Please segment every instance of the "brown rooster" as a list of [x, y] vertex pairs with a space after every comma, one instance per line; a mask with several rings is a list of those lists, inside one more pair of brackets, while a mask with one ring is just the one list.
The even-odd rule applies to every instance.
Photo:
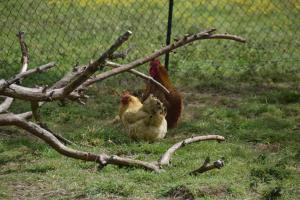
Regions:
[[169, 77], [168, 73], [164, 66], [162, 65], [158, 59], [155, 59], [150, 62], [150, 67], [149, 72], [151, 76], [152, 77], [157, 81], [167, 88], [169, 90], [169, 94], [168, 94], [164, 92], [154, 84], [148, 83], [143, 98], [143, 100], [147, 99], [150, 94], [152, 94], [160, 100], [164, 105], [167, 109], [167, 114], [166, 118], [168, 126], [168, 128], [173, 128], [176, 126], [180, 116], [183, 109], [183, 103], [181, 94], [180, 94], [172, 84]]

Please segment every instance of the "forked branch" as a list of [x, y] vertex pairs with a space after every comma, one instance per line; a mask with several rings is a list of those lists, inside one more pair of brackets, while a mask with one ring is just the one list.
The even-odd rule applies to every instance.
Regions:
[[142, 168], [153, 171], [157, 172], [161, 171], [157, 165], [151, 163], [133, 159], [120, 157], [115, 155], [111, 156], [106, 154], [96, 154], [94, 153], [75, 150], [66, 146], [57, 139], [52, 133], [38, 125], [32, 122], [25, 121], [27, 120], [11, 113], [7, 113], [9, 114], [4, 114], [0, 115], [0, 126], [7, 125], [13, 125], [25, 130], [32, 134], [41, 139], [49, 145], [59, 153], [65, 156], [81, 160], [87, 161], [94, 162], [98, 163], [101, 167], [111, 164], [121, 166], [126, 166]]
[[160, 166], [169, 165], [172, 155], [174, 154], [176, 150], [183, 147], [188, 144], [198, 142], [209, 140], [215, 140], [219, 142], [223, 141], [226, 139], [222, 136], [216, 135], [206, 135], [204, 136], [197, 136], [189, 138], [186, 139], [175, 144], [166, 151], [162, 156], [158, 162]]

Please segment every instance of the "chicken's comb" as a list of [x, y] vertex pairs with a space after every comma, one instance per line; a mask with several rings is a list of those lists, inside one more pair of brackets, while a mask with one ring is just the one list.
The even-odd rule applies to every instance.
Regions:
[[153, 66], [157, 66], [161, 64], [159, 59], [155, 58], [156, 59], [151, 60], [150, 65]]

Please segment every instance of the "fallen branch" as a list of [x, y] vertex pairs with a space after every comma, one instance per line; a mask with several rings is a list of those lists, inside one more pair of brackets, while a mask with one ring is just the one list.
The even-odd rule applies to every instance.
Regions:
[[208, 164], [210, 163], [210, 159], [211, 158], [207, 157], [204, 162], [203, 165], [199, 168], [189, 173], [191, 175], [196, 175], [200, 173], [203, 173], [210, 170], [215, 169], [219, 169], [223, 167], [224, 165], [224, 160], [222, 159], [216, 161], [212, 164]]
[[[95, 162], [99, 164], [100, 168], [102, 168], [109, 164], [121, 166], [140, 168], [156, 172], [163, 172], [161, 163], [154, 162], [149, 162], [133, 159], [121, 157], [116, 155], [98, 154], [87, 152], [75, 150], [71, 148], [64, 145], [58, 138], [53, 135], [53, 133], [47, 130], [39, 125], [32, 122], [29, 122], [17, 115], [10, 113], [0, 115], [0, 126], [7, 125], [13, 125], [25, 130], [32, 134], [41, 139], [49, 145], [55, 150], [59, 153], [65, 156], [77, 159], [86, 161]], [[225, 140], [221, 135], [216, 137], [207, 137], [211, 140]], [[184, 141], [190, 141], [189, 143], [200, 141], [200, 139], [194, 141], [193, 138], [189, 138]], [[197, 136], [196, 138], [204, 138], [207, 136]], [[168, 150], [164, 155], [165, 155], [170, 151]]]
[[[46, 125], [41, 122], [41, 117], [38, 110], [45, 102], [58, 100], [63, 101], [67, 99], [80, 102], [87, 97], [84, 93], [87, 87], [98, 81], [100, 81], [123, 72], [128, 71], [136, 75], [152, 82], [158, 85], [167, 93], [167, 89], [162, 86], [150, 77], [133, 69], [159, 56], [169, 52], [175, 49], [193, 42], [197, 40], [212, 39], [227, 39], [245, 43], [245, 40], [237, 36], [226, 34], [213, 34], [215, 28], [192, 35], [187, 35], [172, 44], [162, 48], [149, 55], [136, 60], [127, 64], [121, 65], [107, 61], [110, 58], [116, 56], [115, 52], [123, 43], [129, 39], [131, 32], [127, 31], [117, 39], [111, 47], [107, 50], [95, 61], [83, 66], [74, 66], [72, 71], [68, 73], [61, 79], [49, 87], [45, 86], [36, 88], [25, 87], [15, 83], [20, 82], [23, 78], [38, 72], [43, 72], [55, 65], [52, 63], [33, 69], [27, 71], [28, 63], [28, 50], [24, 40], [24, 33], [18, 33], [22, 54], [22, 69], [20, 73], [14, 77], [8, 80], [0, 80], [0, 94], [8, 98], [16, 98], [32, 103], [32, 111], [19, 114], [8, 113], [0, 114], [0, 126], [14, 126], [23, 129], [41, 139], [59, 153], [65, 156], [86, 161], [94, 162], [98, 163], [101, 168], [109, 164], [142, 168], [152, 171], [158, 172], [162, 172], [162, 167], [169, 164], [172, 156], [177, 150], [187, 144], [201, 141], [210, 140], [225, 141], [224, 137], [217, 135], [198, 136], [186, 139], [177, 143], [168, 149], [161, 157], [158, 161], [149, 162], [112, 155], [90, 153], [92, 152], [79, 151], [66, 146], [64, 143], [75, 144], [70, 141], [66, 141], [58, 135], [48, 129]], [[95, 78], [91, 78], [97, 71], [102, 70], [106, 64], [114, 65], [115, 68], [98, 74]], [[0, 106], [0, 111], [8, 109], [3, 109], [1, 107], [4, 104], [3, 108], [7, 108], [7, 104], [12, 104], [7, 98]], [[38, 124], [26, 120], [33, 115]], [[206, 162], [205, 169], [214, 168]], [[213, 167], [218, 167], [217, 164]]]
[[162, 156], [158, 162], [158, 163], [160, 166], [169, 165], [172, 156], [175, 152], [175, 151], [182, 147], [183, 147], [188, 144], [198, 142], [209, 140], [216, 140], [219, 142], [223, 141], [226, 139], [222, 136], [216, 135], [208, 135], [204, 136], [197, 136], [186, 139], [175, 144], [166, 151]]
[[158, 172], [161, 171], [158, 165], [143, 161], [127, 158], [125, 158], [114, 155], [111, 156], [106, 154], [96, 154], [88, 152], [81, 151], [75, 150], [66, 146], [57, 139], [52, 133], [38, 125], [32, 122], [25, 121], [27, 120], [11, 113], [10, 113], [0, 115], [0, 126], [7, 125], [13, 125], [25, 130], [32, 134], [41, 139], [62, 155], [73, 158], [81, 160], [99, 163], [100, 166], [103, 167], [110, 164], [121, 166], [125, 166], [143, 168], [147, 170]]

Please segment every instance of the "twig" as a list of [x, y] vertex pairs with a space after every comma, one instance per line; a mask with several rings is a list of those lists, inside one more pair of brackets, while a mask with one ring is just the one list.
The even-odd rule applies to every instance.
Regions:
[[[159, 87], [164, 93], [169, 94], [169, 92], [167, 88], [165, 87], [160, 83], [154, 79], [150, 76], [145, 75], [145, 74], [134, 69], [130, 69], [132, 70], [127, 71], [145, 80], [149, 81]], [[106, 65], [112, 67], [116, 68], [118, 67], [122, 67], [122, 65], [112, 62], [108, 61], [106, 61]], [[97, 76], [93, 79], [96, 81], [97, 81]], [[90, 81], [94, 80], [92, 79], [93, 80], [88, 80]]]
[[208, 135], [204, 136], [198, 136], [186, 139], [175, 144], [166, 151], [162, 156], [158, 162], [160, 166], [169, 165], [172, 156], [175, 152], [175, 151], [184, 146], [191, 143], [204, 141], [209, 140], [216, 140], [219, 142], [223, 141], [226, 139], [222, 136], [218, 135]]
[[160, 169], [159, 166], [154, 163], [148, 162], [143, 161], [134, 159], [127, 158], [116, 156], [118, 155], [114, 155], [112, 156], [106, 157], [104, 162], [100, 163], [101, 164], [105, 164], [101, 166], [105, 166], [107, 164], [111, 164], [121, 166], [134, 167], [139, 168], [143, 168], [146, 170], [154, 171], [155, 172], [159, 172], [164, 171]]
[[239, 42], [244, 43], [247, 41], [243, 38], [235, 35], [233, 35], [226, 33], [224, 34], [216, 34], [210, 35], [206, 38], [204, 39], [222, 39], [233, 40]]
[[189, 173], [191, 175], [197, 175], [195, 174], [203, 173], [210, 170], [215, 169], [219, 169], [223, 167], [224, 165], [224, 160], [222, 159], [216, 161], [212, 164], [208, 164], [210, 163], [210, 159], [211, 158], [207, 157], [204, 162], [202, 166], [199, 168]]
[[[26, 45], [24, 37], [24, 32], [19, 32], [17, 35], [17, 36], [19, 40], [21, 50], [22, 54], [21, 61], [22, 66], [20, 72], [21, 73], [27, 72], [26, 71], [28, 67], [29, 57], [29, 55], [27, 45]], [[0, 104], [0, 113], [2, 113], [8, 110], [13, 102], [14, 98], [10, 97], [6, 97], [4, 101]], [[6, 86], [10, 84], [8, 83], [10, 82], [6, 81], [4, 86], [1, 86], [1, 88]], [[21, 81], [21, 79], [19, 79], [19, 84]]]
[[29, 60], [29, 56], [27, 44], [25, 42], [24, 36], [24, 32], [19, 32], [17, 35], [17, 36], [19, 40], [20, 45], [22, 54], [21, 60], [22, 66], [21, 73], [26, 71], [28, 67]]
[[34, 68], [20, 73], [13, 77], [8, 80], [7, 79], [7, 84], [10, 85], [13, 83], [14, 83], [22, 79], [23, 78], [35, 73], [40, 73], [46, 71], [55, 66], [55, 63], [54, 62], [50, 62], [50, 63]]

